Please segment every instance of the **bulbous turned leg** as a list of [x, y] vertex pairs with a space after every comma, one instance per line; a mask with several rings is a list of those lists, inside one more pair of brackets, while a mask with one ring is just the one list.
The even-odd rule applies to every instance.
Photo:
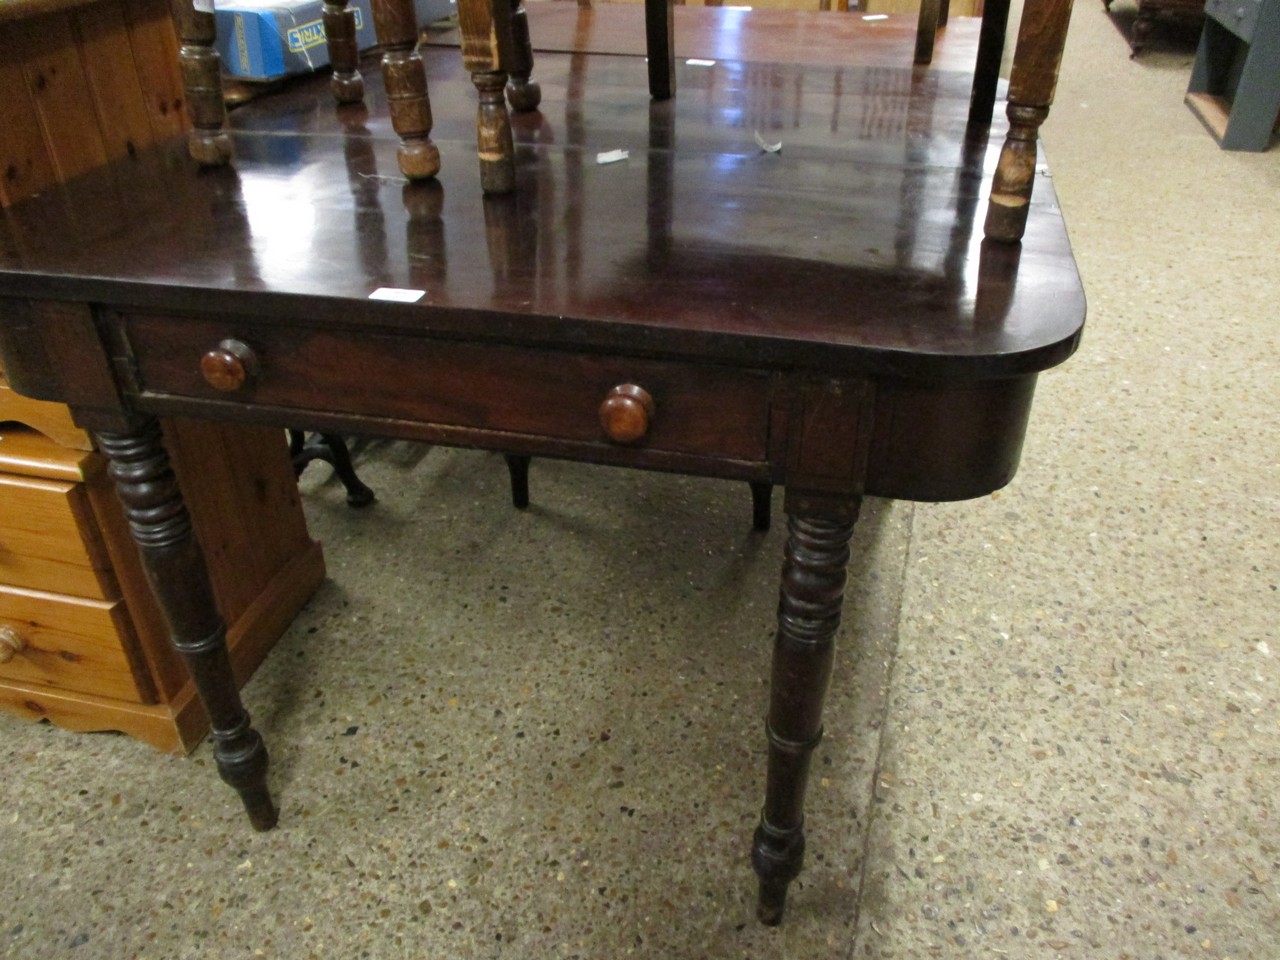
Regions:
[[363, 100], [364, 92], [363, 79], [358, 69], [359, 57], [355, 11], [348, 6], [348, 0], [326, 0], [323, 6], [323, 23], [332, 71], [331, 90], [336, 101], [341, 104], [358, 103]]
[[1020, 241], [1025, 231], [1034, 183], [1037, 155], [1038, 128], [1048, 114], [1048, 107], [1033, 107], [1010, 104], [1007, 111], [1010, 121], [1010, 128], [998, 162], [985, 223], [985, 236], [990, 239], [1009, 242]]
[[479, 94], [477, 121], [477, 137], [482, 191], [494, 194], [510, 193], [515, 187], [514, 149], [509, 119], [503, 94], [507, 79], [506, 73], [499, 71], [481, 71], [472, 73], [472, 80]]
[[1035, 174], [1038, 132], [1052, 104], [1070, 18], [1072, 0], [1038, 0], [1027, 6], [1020, 22], [1018, 39], [1010, 77], [1008, 113], [1010, 128], [996, 169], [984, 230], [986, 239], [1004, 242], [1020, 242], [1026, 228]]
[[180, 40], [179, 63], [192, 129], [188, 135], [189, 155], [201, 166], [220, 166], [228, 163], [232, 155], [231, 141], [223, 130], [226, 116], [221, 81], [221, 60], [215, 47], [216, 29], [214, 14], [195, 10], [190, 0], [171, 0], [171, 10]]
[[159, 424], [154, 418], [144, 418], [130, 433], [97, 432], [98, 447], [109, 460], [109, 471], [140, 554], [146, 575], [169, 627], [172, 644], [186, 664], [211, 720], [216, 765], [223, 780], [238, 792], [254, 829], [269, 830], [277, 823], [277, 811], [266, 786], [267, 751], [241, 702], [226, 646], [226, 625], [218, 613], [202, 549], [193, 534], [190, 518], [162, 442]]
[[768, 722], [768, 768], [765, 805], [753, 840], [752, 863], [759, 878], [758, 918], [768, 926], [781, 923], [789, 884], [801, 873], [804, 855], [803, 808], [811, 755], [822, 736], [821, 714], [834, 657], [834, 638], [840, 619], [850, 540], [856, 515], [856, 502], [848, 516], [836, 519], [790, 515], [775, 641]]
[[541, 89], [537, 81], [532, 79], [533, 56], [527, 17], [522, 0], [511, 0], [511, 44], [506, 95], [512, 109], [518, 112], [533, 111], [541, 103]]
[[412, 0], [373, 0], [372, 4], [377, 38], [383, 49], [382, 68], [393, 128], [402, 140], [397, 155], [400, 172], [410, 180], [428, 179], [440, 172], [440, 153], [429, 137], [433, 124], [424, 65], [417, 51], [417, 25]]

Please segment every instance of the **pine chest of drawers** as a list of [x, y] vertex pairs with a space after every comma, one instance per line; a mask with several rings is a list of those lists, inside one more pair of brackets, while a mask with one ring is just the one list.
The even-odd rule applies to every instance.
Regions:
[[[45, 719], [72, 730], [119, 730], [169, 752], [188, 751], [208, 731], [208, 722], [183, 665], [169, 646], [166, 627], [150, 593], [101, 456], [60, 405], [28, 401], [9, 390], [0, 371], [0, 711], [31, 720]], [[325, 575], [321, 549], [308, 535], [283, 435], [278, 431], [171, 420], [164, 425], [175, 469], [186, 491], [195, 529], [205, 546], [218, 602], [228, 622], [232, 661], [240, 684], [247, 679]]]

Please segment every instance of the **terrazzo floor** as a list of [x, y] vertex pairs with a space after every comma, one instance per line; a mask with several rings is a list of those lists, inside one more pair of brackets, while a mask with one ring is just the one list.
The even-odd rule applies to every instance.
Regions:
[[1042, 377], [1020, 474], [1011, 487], [984, 500], [938, 506], [871, 501], [856, 534], [845, 628], [809, 803], [810, 859], [782, 928], [757, 926], [745, 846], [758, 810], [769, 641], [783, 530], [753, 534], [746, 486], [535, 461], [530, 511], [510, 510], [500, 457], [374, 440], [356, 450], [362, 475], [380, 494], [376, 508], [351, 512], [321, 466], [302, 481], [311, 530], [325, 545], [330, 577], [244, 693], [273, 750], [272, 782], [283, 801], [281, 828], [255, 836], [214, 774], [208, 745], [179, 760], [124, 738], [1, 721], [0, 956], [27, 958], [350, 957], [1025, 958], [1274, 960], [1279, 955], [1280, 615], [1276, 249], [1280, 249], [1280, 154], [1224, 154], [1181, 103], [1193, 51], [1159, 36], [1137, 63], [1102, 4], [1079, 3], [1046, 142], [1091, 305], [1084, 347], [1067, 365]]

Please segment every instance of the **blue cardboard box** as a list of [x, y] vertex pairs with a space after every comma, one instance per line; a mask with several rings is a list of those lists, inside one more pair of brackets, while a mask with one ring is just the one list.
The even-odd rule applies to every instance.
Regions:
[[[215, 4], [217, 45], [225, 74], [248, 80], [269, 80], [292, 74], [306, 73], [328, 65], [330, 61], [323, 25], [323, 0], [219, 0]], [[376, 39], [369, 0], [349, 0], [348, 7], [355, 12], [358, 48], [364, 50], [375, 45]], [[450, 15], [456, 8], [456, 0], [415, 0], [419, 26]]]

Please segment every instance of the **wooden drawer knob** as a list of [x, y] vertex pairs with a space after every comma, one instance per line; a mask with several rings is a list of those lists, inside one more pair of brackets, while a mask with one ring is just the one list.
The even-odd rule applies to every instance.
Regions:
[[21, 635], [13, 627], [6, 625], [0, 625], [0, 664], [9, 663], [14, 656], [25, 648], [25, 643]]
[[645, 436], [656, 411], [654, 399], [646, 390], [636, 384], [622, 384], [612, 388], [599, 408], [599, 419], [605, 434], [614, 442], [627, 444], [636, 442]]
[[207, 383], [219, 392], [234, 392], [253, 384], [259, 369], [257, 357], [248, 345], [239, 340], [228, 339], [220, 342], [217, 347], [204, 354], [200, 362], [200, 372]]

